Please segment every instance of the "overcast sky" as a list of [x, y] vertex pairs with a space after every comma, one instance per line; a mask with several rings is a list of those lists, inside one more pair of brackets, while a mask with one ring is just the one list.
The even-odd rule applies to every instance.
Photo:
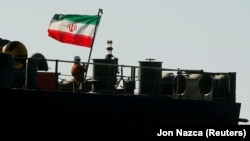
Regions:
[[[124, 1], [112, 0], [26, 0], [6, 0], [1, 3], [1, 10], [0, 15], [1, 19], [0, 28], [1, 33], [0, 38], [7, 39], [12, 41], [17, 40], [22, 42], [27, 46], [29, 56], [37, 52], [41, 53], [49, 59], [72, 60], [75, 55], [79, 55], [83, 61], [87, 61], [90, 50], [89, 48], [81, 47], [62, 43], [48, 37], [47, 31], [49, 23], [53, 15], [57, 13], [68, 14], [84, 14], [93, 15], [97, 14], [99, 8], [103, 9], [103, 13], [99, 28], [97, 33], [91, 58], [104, 58], [106, 54], [106, 44], [107, 40], [113, 40], [113, 55], [119, 59], [119, 64], [135, 65], [139, 65], [138, 61], [142, 61], [146, 58], [152, 58], [162, 62], [162, 67], [168, 68], [195, 69], [203, 69], [204, 71], [219, 72], [237, 72], [236, 102], [242, 103], [242, 108], [240, 117], [250, 119], [250, 101], [249, 77], [250, 68], [249, 64], [250, 42], [250, 0], [145, 0], [128, 0]], [[70, 68], [63, 68], [64, 73], [70, 73]]]

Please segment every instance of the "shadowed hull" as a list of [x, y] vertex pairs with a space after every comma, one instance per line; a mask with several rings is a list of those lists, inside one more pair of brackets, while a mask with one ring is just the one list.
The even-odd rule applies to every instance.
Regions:
[[163, 128], [167, 126], [178, 125], [238, 125], [239, 114], [241, 105], [238, 103], [231, 103], [208, 101], [184, 100], [175, 100], [163, 97], [149, 97], [132, 95], [128, 96], [120, 95], [104, 95], [84, 93], [51, 92], [28, 90], [14, 90], [6, 89], [1, 91], [0, 104], [1, 102], [1, 124], [1, 128], [4, 129], [3, 135], [18, 135], [25, 138], [27, 137], [32, 138], [47, 139], [48, 137], [58, 139], [70, 138], [75, 137], [80, 138], [84, 136], [97, 135], [97, 134], [105, 136], [119, 135], [123, 136], [132, 135], [136, 131], [140, 131], [141, 134], [150, 133], [148, 134], [153, 134], [151, 129], [156, 129]]

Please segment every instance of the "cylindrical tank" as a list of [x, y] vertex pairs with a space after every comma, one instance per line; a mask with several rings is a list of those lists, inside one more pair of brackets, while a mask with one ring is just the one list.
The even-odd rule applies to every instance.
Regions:
[[28, 54], [27, 50], [25, 46], [22, 42], [18, 41], [12, 41], [8, 43], [2, 48], [2, 52], [7, 54], [11, 54], [14, 60], [14, 76], [13, 85], [14, 87], [18, 87], [22, 88], [25, 84], [25, 77], [26, 61]]
[[161, 70], [162, 66], [162, 62], [150, 61], [139, 61], [140, 66], [139, 73], [139, 94], [154, 95], [159, 95], [161, 92], [161, 80], [162, 74]]
[[7, 53], [12, 55], [14, 59], [14, 65], [15, 69], [25, 68], [26, 66], [26, 59], [28, 55], [27, 49], [26, 48], [24, 44], [19, 41], [12, 41], [8, 43], [2, 48], [2, 51], [3, 53]]
[[10, 88], [12, 86], [14, 75], [14, 64], [13, 66], [14, 62], [12, 56], [10, 54], [0, 53], [0, 88]]
[[93, 80], [94, 78], [93, 85], [93, 90], [94, 92], [111, 93], [115, 91], [116, 80], [117, 68], [117, 59], [93, 59]]

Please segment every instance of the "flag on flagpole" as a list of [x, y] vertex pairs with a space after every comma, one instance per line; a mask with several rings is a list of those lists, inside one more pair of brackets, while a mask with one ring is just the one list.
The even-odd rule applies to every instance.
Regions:
[[66, 43], [82, 46], [88, 47], [91, 48], [93, 44], [95, 31], [97, 28], [100, 22], [99, 15], [87, 15], [69, 14], [65, 15], [61, 14], [55, 14], [52, 19], [49, 25], [48, 30], [48, 36], [49, 36], [61, 42]]

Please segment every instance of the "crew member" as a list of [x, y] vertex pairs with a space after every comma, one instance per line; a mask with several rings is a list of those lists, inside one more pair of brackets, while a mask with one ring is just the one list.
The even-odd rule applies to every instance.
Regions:
[[79, 56], [75, 56], [74, 59], [74, 63], [71, 69], [71, 73], [74, 78], [73, 85], [73, 90], [74, 92], [79, 90], [81, 85], [84, 78], [84, 71], [85, 73], [84, 65], [81, 65], [80, 60], [81, 62], [81, 58]]

